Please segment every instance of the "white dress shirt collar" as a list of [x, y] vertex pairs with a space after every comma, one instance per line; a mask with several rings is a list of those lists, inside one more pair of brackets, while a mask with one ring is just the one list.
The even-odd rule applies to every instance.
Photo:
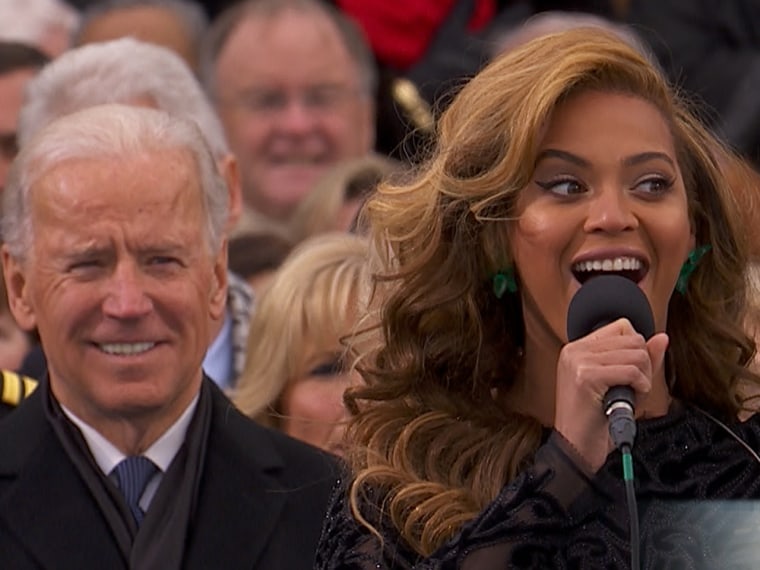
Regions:
[[[185, 439], [186, 433], [199, 399], [199, 392], [178, 419], [142, 454], [151, 460], [162, 472], [166, 471], [179, 450]], [[111, 473], [117, 464], [127, 457], [117, 448], [94, 428], [78, 417], [69, 409], [61, 405], [64, 412], [71, 421], [80, 429], [85, 441], [101, 471], [107, 476]]]

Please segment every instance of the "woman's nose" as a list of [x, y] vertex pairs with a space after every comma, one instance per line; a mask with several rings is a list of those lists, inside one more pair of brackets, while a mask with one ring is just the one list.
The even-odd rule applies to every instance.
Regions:
[[591, 197], [584, 227], [587, 232], [596, 232], [617, 233], [635, 229], [638, 225], [638, 220], [634, 213], [631, 198], [624, 189], [610, 185], [599, 190]]

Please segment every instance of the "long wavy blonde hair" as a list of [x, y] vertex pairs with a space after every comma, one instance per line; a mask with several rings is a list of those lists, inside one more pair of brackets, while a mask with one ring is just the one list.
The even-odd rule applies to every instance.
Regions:
[[[540, 139], [554, 107], [571, 95], [586, 90], [622, 92], [643, 98], [657, 107], [670, 125], [686, 187], [691, 218], [698, 244], [712, 247], [692, 276], [686, 295], [674, 294], [667, 321], [670, 340], [668, 369], [673, 397], [695, 404], [724, 419], [735, 418], [742, 404], [736, 387], [741, 380], [758, 386], [760, 379], [747, 369], [755, 347], [742, 328], [746, 297], [744, 278], [746, 251], [733, 197], [719, 170], [719, 155], [728, 152], [704, 128], [648, 59], [616, 36], [596, 29], [578, 29], [542, 37], [496, 59], [463, 87], [439, 121], [437, 147], [411, 182], [381, 185], [365, 209], [379, 263], [376, 280], [379, 309], [374, 346], [359, 362], [366, 383], [348, 392], [346, 402], [353, 415], [349, 434], [354, 446], [347, 457], [354, 472], [349, 494], [354, 515], [371, 529], [379, 511], [422, 556], [433, 552], [465, 522], [473, 519], [531, 459], [541, 440], [541, 426], [532, 418], [513, 413], [494, 403], [494, 389], [509, 391], [518, 370], [524, 333], [520, 301], [515, 294], [498, 301], [492, 292], [490, 277], [509, 264], [510, 244], [502, 222], [513, 217], [516, 198], [530, 180]], [[382, 503], [374, 505], [364, 492], [368, 488], [381, 489]]]

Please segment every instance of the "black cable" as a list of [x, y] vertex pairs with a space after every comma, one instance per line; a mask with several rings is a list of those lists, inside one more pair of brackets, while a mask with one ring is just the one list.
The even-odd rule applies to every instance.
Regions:
[[637, 503], [634, 486], [634, 478], [633, 463], [630, 445], [624, 444], [620, 447], [622, 455], [623, 475], [626, 491], [626, 496], [629, 514], [630, 537], [631, 557], [631, 570], [640, 570], [640, 549], [639, 526]]
[[725, 431], [743, 447], [744, 447], [753, 458], [756, 461], [760, 464], [760, 455], [733, 430], [724, 423], [709, 413], [695, 406], [692, 408], [720, 427]]

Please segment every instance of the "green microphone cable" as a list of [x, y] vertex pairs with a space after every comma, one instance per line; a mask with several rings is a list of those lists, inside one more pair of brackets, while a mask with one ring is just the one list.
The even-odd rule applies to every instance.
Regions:
[[634, 487], [634, 476], [633, 463], [630, 445], [625, 444], [620, 447], [622, 455], [623, 474], [626, 490], [626, 496], [629, 514], [630, 536], [631, 560], [631, 570], [640, 570], [640, 559], [639, 526], [637, 503]]

